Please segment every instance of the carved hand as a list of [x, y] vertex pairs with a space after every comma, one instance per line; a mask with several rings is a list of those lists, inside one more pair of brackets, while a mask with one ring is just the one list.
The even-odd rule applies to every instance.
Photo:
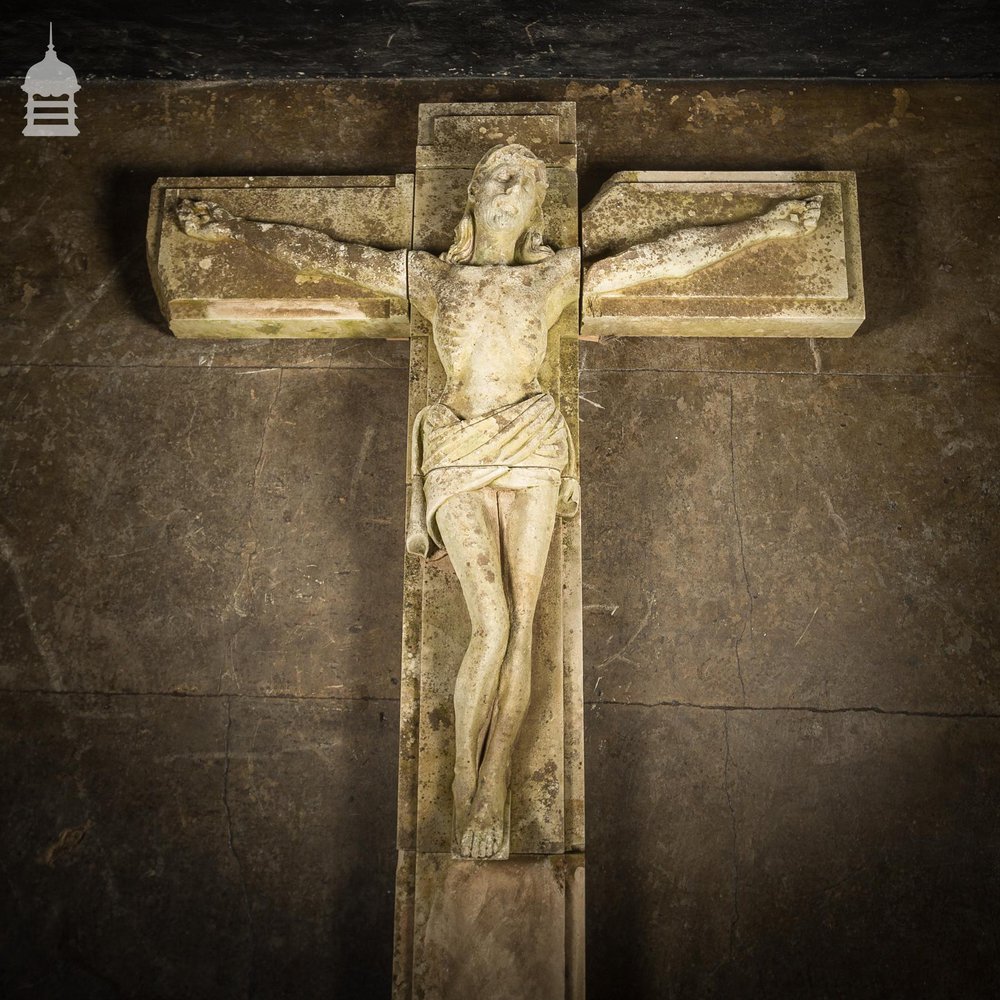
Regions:
[[577, 478], [565, 477], [561, 481], [557, 509], [558, 516], [565, 518], [570, 518], [578, 514], [580, 502], [580, 487]]
[[179, 223], [187, 235], [211, 242], [220, 242], [237, 238], [239, 234], [235, 225], [241, 221], [219, 205], [211, 202], [182, 199], [176, 208]]
[[805, 235], [815, 230], [821, 212], [822, 194], [803, 199], [783, 201], [761, 216], [761, 221], [770, 238], [793, 238]]

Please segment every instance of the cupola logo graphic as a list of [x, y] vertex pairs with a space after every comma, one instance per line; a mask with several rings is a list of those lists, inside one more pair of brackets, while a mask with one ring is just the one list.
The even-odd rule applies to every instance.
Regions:
[[52, 40], [52, 26], [50, 21], [49, 28], [49, 43], [44, 58], [29, 69], [21, 89], [27, 93], [26, 125], [22, 133], [27, 136], [76, 136], [80, 133], [76, 125], [75, 93], [81, 89], [75, 73], [70, 66], [58, 59]]

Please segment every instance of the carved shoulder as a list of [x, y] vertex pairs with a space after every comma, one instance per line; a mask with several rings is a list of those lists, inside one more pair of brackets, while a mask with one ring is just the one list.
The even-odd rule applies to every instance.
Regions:
[[581, 253], [578, 247], [560, 249], [554, 256], [543, 262], [541, 266], [547, 270], [552, 282], [552, 294], [551, 299], [559, 313], [579, 297], [581, 262]]
[[451, 266], [434, 255], [425, 251], [409, 251], [408, 256], [408, 296], [413, 307], [428, 319], [433, 321], [436, 312], [438, 295], [437, 291], [439, 283], [447, 274]]
[[574, 278], [579, 278], [581, 255], [581, 251], [579, 247], [567, 247], [556, 251], [554, 255], [541, 263], [545, 266], [562, 275], [567, 275]]

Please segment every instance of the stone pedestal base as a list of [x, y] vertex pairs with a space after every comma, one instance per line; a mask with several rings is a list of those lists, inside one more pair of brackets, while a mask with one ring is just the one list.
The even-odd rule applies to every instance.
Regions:
[[515, 856], [502, 863], [455, 860], [449, 855], [400, 852], [397, 876], [394, 1000], [582, 1000], [584, 993], [584, 864], [583, 855]]

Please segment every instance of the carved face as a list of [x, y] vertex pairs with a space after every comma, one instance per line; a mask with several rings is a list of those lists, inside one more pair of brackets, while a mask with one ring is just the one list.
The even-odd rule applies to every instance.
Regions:
[[530, 221], [537, 205], [540, 188], [535, 170], [529, 162], [516, 159], [498, 162], [479, 178], [474, 196], [475, 200], [474, 210], [477, 224], [501, 231], [515, 230], [519, 233], [525, 229]]

